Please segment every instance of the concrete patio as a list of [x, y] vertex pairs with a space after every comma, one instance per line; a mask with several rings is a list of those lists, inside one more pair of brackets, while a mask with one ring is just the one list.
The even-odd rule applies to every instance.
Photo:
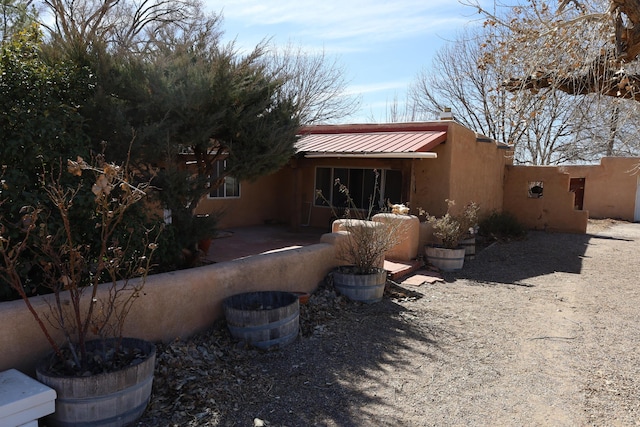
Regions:
[[[287, 226], [279, 225], [258, 226], [231, 228], [219, 231], [219, 237], [214, 239], [205, 258], [205, 262], [217, 263], [244, 258], [254, 255], [307, 246], [319, 243], [322, 235], [331, 231], [328, 230], [310, 227], [304, 227], [296, 231]], [[395, 280], [407, 275], [421, 266], [420, 261], [410, 262], [405, 262], [385, 260], [385, 269], [390, 272], [391, 278]]]
[[322, 235], [329, 231], [316, 228], [301, 228], [296, 232], [289, 227], [280, 225], [266, 225], [262, 226], [240, 227], [220, 230], [218, 238], [214, 239], [204, 260], [215, 263], [238, 259], [253, 255], [290, 248], [301, 247], [319, 243]]

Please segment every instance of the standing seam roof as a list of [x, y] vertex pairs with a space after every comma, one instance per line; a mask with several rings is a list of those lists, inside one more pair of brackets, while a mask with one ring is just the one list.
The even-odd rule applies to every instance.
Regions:
[[296, 145], [297, 152], [308, 153], [399, 153], [428, 152], [441, 143], [446, 142], [447, 132], [443, 130], [434, 130], [432, 131], [379, 132], [351, 133], [320, 133], [303, 135]]

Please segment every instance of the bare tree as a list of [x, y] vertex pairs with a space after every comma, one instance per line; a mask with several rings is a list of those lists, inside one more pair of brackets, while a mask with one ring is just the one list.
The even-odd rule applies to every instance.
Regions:
[[300, 122], [304, 124], [326, 123], [349, 116], [356, 110], [359, 104], [359, 99], [346, 94], [346, 89], [348, 82], [345, 77], [345, 71], [336, 58], [328, 57], [324, 51], [316, 54], [306, 52], [301, 49], [290, 44], [282, 48], [272, 48], [268, 61], [274, 74], [285, 82], [282, 88], [283, 95], [288, 98], [293, 99], [297, 109]]
[[625, 155], [639, 153], [637, 139], [628, 137], [640, 117], [639, 94], [635, 83], [640, 66], [635, 58], [640, 50], [632, 26], [638, 14], [640, 1], [609, 1], [599, 0], [546, 2], [531, 0], [524, 6], [508, 6], [495, 3], [493, 10], [482, 9], [477, 2], [467, 3], [476, 7], [486, 18], [484, 25], [489, 34], [483, 42], [479, 65], [484, 67], [502, 63], [504, 72], [500, 86], [520, 98], [526, 93], [532, 94], [536, 104], [541, 99], [562, 99], [562, 95], [552, 93], [561, 92], [570, 95], [571, 108], [574, 114], [572, 120], [580, 120], [580, 126], [573, 126], [570, 131], [574, 141], [571, 145], [562, 145], [565, 161], [591, 160], [604, 155]]
[[447, 107], [451, 108], [457, 121], [478, 132], [499, 141], [514, 145], [515, 163], [546, 164], [556, 164], [570, 161], [587, 160], [585, 151], [576, 149], [577, 142], [575, 137], [576, 131], [593, 125], [588, 119], [589, 100], [578, 101], [558, 91], [549, 91], [543, 96], [537, 96], [527, 91], [515, 91], [511, 93], [501, 87], [501, 83], [512, 70], [511, 65], [492, 52], [501, 36], [496, 31], [476, 30], [461, 33], [456, 41], [444, 46], [435, 56], [431, 68], [421, 70], [409, 90], [416, 111], [433, 114]]
[[[395, 93], [393, 99], [386, 107], [386, 122], [389, 123], [408, 122], [413, 121], [426, 121], [433, 117], [432, 111], [419, 110], [416, 104], [412, 99], [408, 92], [405, 96], [404, 101], [400, 101], [397, 93]], [[376, 122], [376, 118], [372, 114], [369, 120], [371, 122]]]
[[43, 19], [41, 23], [55, 41], [61, 42], [65, 45], [85, 46], [92, 43], [101, 42], [117, 48], [138, 50], [140, 45], [144, 46], [152, 37], [164, 27], [173, 26], [176, 30], [188, 27], [190, 23], [202, 17], [201, 4], [199, 0], [41, 0], [44, 16], [50, 16], [52, 20]]
[[640, 0], [563, 0], [555, 3], [536, 0], [531, 0], [526, 7], [516, 6], [505, 6], [501, 13], [484, 9], [475, 1], [466, 4], [476, 7], [487, 18], [485, 25], [492, 27], [500, 27], [508, 31], [509, 37], [503, 40], [502, 54], [506, 59], [514, 55], [515, 46], [526, 47], [526, 51], [514, 56], [521, 58], [526, 52], [526, 60], [519, 64], [519, 72], [504, 83], [509, 90], [517, 90], [524, 88], [537, 91], [543, 88], [553, 87], [573, 95], [584, 95], [590, 93], [597, 93], [618, 98], [640, 101], [640, 79], [637, 57], [640, 52]]

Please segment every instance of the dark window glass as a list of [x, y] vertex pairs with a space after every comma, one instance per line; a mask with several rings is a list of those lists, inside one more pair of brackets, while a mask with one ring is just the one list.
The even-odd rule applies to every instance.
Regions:
[[384, 196], [385, 200], [393, 204], [399, 204], [405, 202], [401, 200], [402, 196], [402, 175], [401, 171], [395, 170], [387, 170], [385, 175], [384, 190]]
[[336, 208], [348, 208], [347, 198], [346, 194], [340, 192], [340, 186], [335, 184], [337, 180], [348, 188], [350, 188], [349, 175], [349, 169], [343, 168], [337, 168], [333, 170], [333, 179], [334, 183], [333, 187], [332, 202]]
[[[316, 190], [320, 190], [322, 194], [327, 200], [331, 200], [332, 189], [333, 185], [332, 180], [332, 169], [323, 167], [316, 168], [315, 187]], [[316, 197], [315, 201], [315, 205], [322, 206], [328, 206], [327, 202], [321, 197]]]
[[[394, 203], [401, 203], [402, 187], [402, 172], [394, 170], [378, 170], [355, 168], [353, 169], [320, 167], [316, 169], [316, 189], [321, 190], [323, 194], [337, 209], [348, 208], [347, 196], [340, 191], [340, 185], [336, 181], [346, 186], [356, 207], [360, 209], [368, 210], [371, 203], [374, 212], [384, 209], [387, 201]], [[320, 198], [316, 198], [315, 206], [324, 206], [328, 205]]]

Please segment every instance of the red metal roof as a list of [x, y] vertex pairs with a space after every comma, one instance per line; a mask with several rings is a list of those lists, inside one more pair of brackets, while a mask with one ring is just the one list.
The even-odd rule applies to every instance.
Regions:
[[410, 158], [412, 153], [426, 153], [447, 140], [447, 125], [428, 123], [397, 123], [399, 124], [375, 125], [331, 125], [306, 127], [302, 129], [300, 139], [296, 145], [297, 151], [309, 155], [364, 155], [405, 155]]

